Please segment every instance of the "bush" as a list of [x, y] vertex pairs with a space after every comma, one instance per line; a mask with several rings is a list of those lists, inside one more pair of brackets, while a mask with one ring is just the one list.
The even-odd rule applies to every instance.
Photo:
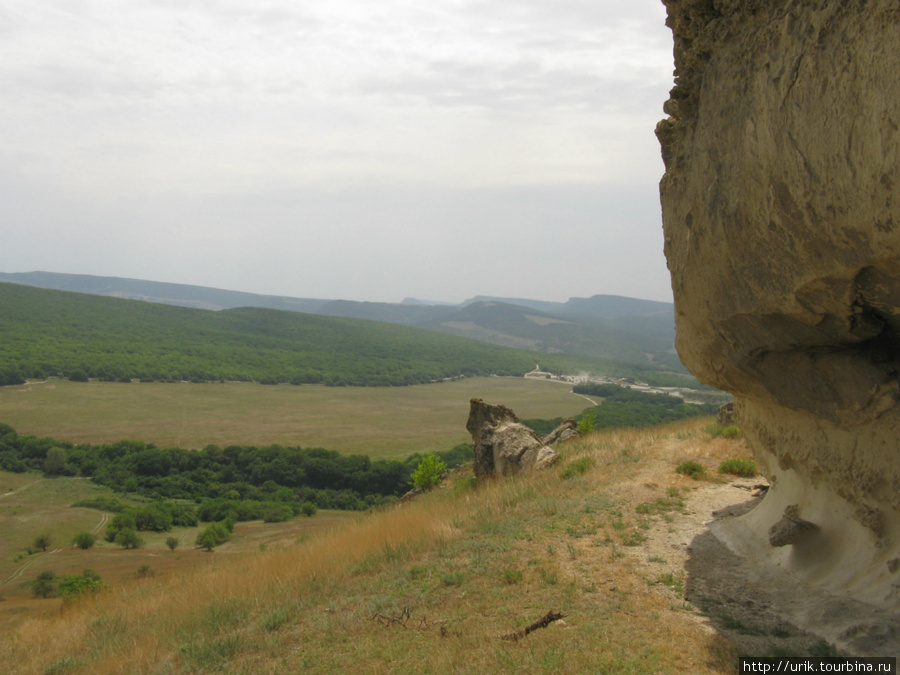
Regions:
[[179, 538], [172, 536], [166, 538], [165, 542], [170, 551], [174, 551], [178, 546], [180, 542]]
[[744, 477], [753, 477], [758, 475], [759, 471], [757, 466], [753, 460], [747, 459], [731, 459], [721, 462], [718, 468], [718, 472]]
[[119, 533], [125, 530], [137, 530], [135, 518], [129, 513], [120, 513], [115, 516], [107, 527], [105, 534], [105, 539], [110, 542], [115, 542]]
[[596, 415], [593, 413], [587, 413], [579, 419], [577, 426], [577, 431], [583, 435], [591, 433], [596, 429]]
[[85, 569], [81, 575], [75, 575], [59, 577], [57, 584], [58, 593], [64, 600], [70, 600], [86, 592], [95, 592], [101, 589], [104, 585], [102, 580], [96, 572], [90, 569]]
[[136, 529], [132, 528], [126, 528], [121, 530], [115, 535], [114, 542], [126, 549], [136, 549], [143, 546], [143, 540], [137, 533]]
[[687, 461], [680, 464], [676, 467], [676, 472], [680, 474], [689, 476], [695, 480], [699, 480], [703, 476], [704, 472], [703, 466], [696, 462], [691, 461]]
[[285, 522], [294, 516], [294, 512], [290, 506], [286, 504], [273, 504], [268, 508], [266, 509], [263, 519], [265, 523], [274, 522]]
[[317, 506], [311, 502], [307, 501], [300, 505], [300, 512], [304, 515], [308, 517], [314, 516], [317, 512]]
[[423, 490], [428, 490], [434, 488], [440, 483], [441, 475], [446, 468], [446, 464], [442, 461], [433, 453], [425, 456], [412, 474], [410, 482], [415, 486]]
[[724, 426], [717, 424], [713, 424], [704, 428], [704, 431], [714, 437], [719, 437], [729, 439], [736, 439], [742, 436], [740, 429], [735, 425], [730, 425]]
[[199, 534], [196, 540], [196, 545], [201, 547], [207, 551], [211, 551], [214, 547], [227, 541], [230, 539], [230, 529], [227, 525], [226, 521], [212, 523]]
[[33, 548], [38, 549], [44, 551], [50, 546], [51, 540], [50, 535], [46, 533], [42, 533], [35, 538], [33, 542]]
[[52, 596], [56, 592], [55, 573], [51, 571], [43, 571], [38, 576], [31, 584], [33, 593], [35, 597], [47, 598]]
[[96, 540], [93, 534], [87, 532], [83, 532], [76, 535], [73, 539], [73, 543], [83, 550], [86, 550], [90, 548], [94, 545]]

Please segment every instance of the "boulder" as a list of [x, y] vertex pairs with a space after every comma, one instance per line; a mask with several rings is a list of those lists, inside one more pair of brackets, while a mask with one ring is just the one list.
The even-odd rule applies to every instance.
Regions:
[[569, 419], [564, 421], [549, 434], [545, 436], [541, 439], [542, 443], [547, 446], [553, 446], [558, 443], [581, 436], [577, 429], [577, 422], [573, 419]]
[[721, 426], [731, 426], [734, 422], [734, 403], [731, 401], [720, 406], [717, 410], [717, 424]]
[[466, 427], [472, 437], [474, 445], [474, 472], [477, 477], [492, 476], [511, 476], [521, 472], [548, 467], [558, 461], [558, 457], [554, 451], [543, 444], [534, 431], [519, 422], [518, 418], [512, 410], [504, 406], [487, 404], [481, 399], [475, 398], [470, 400], [470, 412]]
[[[665, 0], [675, 45], [675, 87], [664, 107], [669, 117], [657, 126], [666, 171], [660, 185], [666, 254], [674, 293], [678, 352], [684, 364], [703, 382], [735, 394], [735, 416], [771, 486], [760, 506], [720, 529], [729, 546], [781, 574], [846, 598], [900, 608], [900, 577], [886, 563], [900, 556], [900, 299], [900, 77], [900, 17], [895, 0], [771, 0]], [[768, 531], [782, 521], [784, 508], [795, 505], [818, 529], [815, 536], [775, 536], [791, 546], [770, 547]]]

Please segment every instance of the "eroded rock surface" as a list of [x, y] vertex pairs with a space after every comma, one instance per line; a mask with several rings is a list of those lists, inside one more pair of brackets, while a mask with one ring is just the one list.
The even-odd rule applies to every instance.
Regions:
[[[733, 550], [821, 589], [882, 607], [900, 607], [900, 573], [888, 565], [900, 552], [900, 290], [900, 17], [894, 0], [665, 0], [675, 40], [676, 86], [664, 109], [671, 116], [657, 127], [667, 171], [661, 183], [666, 254], [675, 294], [678, 351], [683, 361], [700, 380], [735, 394], [735, 413], [772, 487], [760, 506], [717, 532]], [[766, 534], [794, 504], [816, 528], [784, 547], [772, 548]]]
[[473, 439], [474, 447], [474, 471], [476, 476], [511, 476], [523, 471], [543, 468], [558, 462], [558, 456], [552, 449], [546, 446], [530, 428], [520, 423], [515, 413], [505, 406], [488, 404], [481, 399], [475, 398], [470, 400], [470, 412], [466, 427]]
[[540, 439], [544, 445], [553, 446], [558, 443], [573, 439], [580, 436], [577, 426], [576, 420], [572, 419], [565, 420], [559, 425], [549, 434]]

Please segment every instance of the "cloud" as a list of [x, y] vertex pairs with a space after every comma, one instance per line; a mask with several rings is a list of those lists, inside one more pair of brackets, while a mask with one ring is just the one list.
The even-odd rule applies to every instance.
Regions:
[[[239, 276], [249, 289], [275, 293], [277, 283], [315, 287], [315, 293], [332, 298], [355, 291], [379, 296], [427, 295], [401, 286], [414, 280], [430, 297], [447, 298], [460, 284], [450, 269], [463, 269], [474, 293], [502, 293], [502, 287], [534, 283], [516, 264], [544, 246], [546, 258], [571, 258], [553, 236], [610, 242], [624, 251], [653, 251], [655, 292], [636, 279], [628, 281], [643, 298], [668, 294], [655, 190], [662, 167], [653, 130], [671, 81], [671, 44], [658, 0], [622, 2], [571, 0], [383, 0], [377, 3], [352, 0], [300, 4], [286, 0], [139, 0], [123, 5], [91, 0], [51, 0], [0, 7], [0, 84], [5, 94], [0, 114], [0, 173], [21, 195], [0, 208], [0, 218], [29, 228], [0, 259], [0, 267], [46, 268], [42, 261], [81, 259], [84, 272], [148, 277], [165, 267], [168, 280], [212, 284]], [[572, 263], [547, 282], [546, 296], [588, 295], [586, 265]], [[471, 250], [457, 244], [477, 237], [511, 253], [488, 268], [462, 262]], [[627, 296], [626, 274], [598, 275], [596, 293], [612, 283]], [[616, 212], [617, 230], [596, 215]], [[361, 284], [354, 274], [361, 271], [373, 282]], [[309, 275], [290, 269], [295, 259]], [[309, 255], [310, 241], [321, 254]]]

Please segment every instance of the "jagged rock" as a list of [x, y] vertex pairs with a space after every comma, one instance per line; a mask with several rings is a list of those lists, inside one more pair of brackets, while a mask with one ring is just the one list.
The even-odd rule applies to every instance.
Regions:
[[523, 471], [544, 468], [558, 462], [558, 457], [553, 450], [545, 446], [530, 428], [520, 423], [515, 413], [505, 406], [487, 404], [482, 399], [474, 398], [470, 400], [470, 412], [466, 427], [473, 439], [475, 456], [474, 461], [474, 472], [477, 477], [488, 476], [511, 476]]
[[[900, 405], [900, 77], [900, 17], [895, 0], [771, 0], [664, 0], [675, 41], [675, 86], [664, 108], [670, 117], [657, 126], [666, 172], [660, 185], [666, 253], [676, 305], [677, 348], [682, 361], [702, 381], [735, 394], [735, 415], [771, 487], [759, 507], [721, 528], [735, 549], [823, 589], [868, 602], [900, 604], [884, 562], [900, 556]], [[787, 548], [771, 549], [766, 532], [787, 504], [798, 504], [807, 518], [820, 524], [822, 531]]]
[[791, 505], [786, 507], [782, 518], [769, 529], [769, 542], [774, 547], [780, 547], [794, 544], [813, 532], [819, 531], [819, 527], [815, 524], [799, 517], [799, 505]]
[[577, 422], [572, 419], [564, 421], [549, 434], [545, 436], [541, 439], [542, 443], [547, 446], [552, 446], [557, 443], [576, 438], [580, 435], [577, 429]]

